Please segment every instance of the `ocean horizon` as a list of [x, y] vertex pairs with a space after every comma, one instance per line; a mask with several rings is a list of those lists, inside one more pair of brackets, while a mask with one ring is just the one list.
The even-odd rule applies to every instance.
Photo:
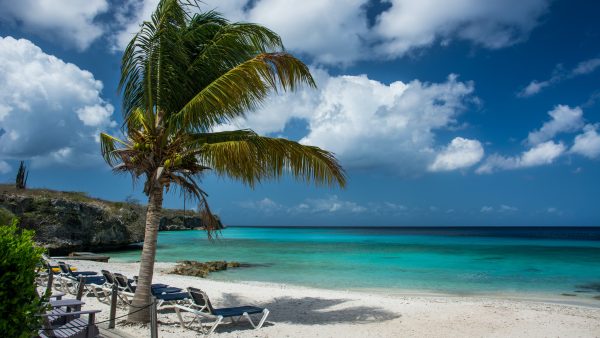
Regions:
[[[159, 233], [156, 261], [160, 262], [225, 260], [246, 263], [251, 266], [213, 273], [207, 278], [215, 280], [278, 283], [338, 290], [364, 290], [387, 293], [416, 292], [462, 294], [536, 294], [542, 296], [559, 296], [572, 299], [588, 299], [600, 296], [600, 227], [379, 227], [229, 226], [221, 231], [217, 239], [209, 241], [203, 231], [176, 231]], [[110, 252], [111, 260], [119, 262], [131, 262], [139, 260], [140, 251], [128, 251]]]

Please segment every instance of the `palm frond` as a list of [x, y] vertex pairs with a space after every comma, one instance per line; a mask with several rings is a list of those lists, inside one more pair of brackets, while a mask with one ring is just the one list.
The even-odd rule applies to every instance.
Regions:
[[119, 155], [118, 157], [117, 151], [119, 148], [117, 144], [119, 144], [122, 146], [128, 146], [127, 142], [113, 136], [109, 135], [105, 133], [100, 133], [100, 139], [101, 153], [105, 161], [112, 167], [113, 167], [119, 163], [121, 159]]
[[249, 130], [243, 130], [232, 132], [195, 134], [191, 143], [196, 142], [196, 154], [201, 162], [212, 168], [219, 175], [232, 177], [252, 186], [264, 179], [276, 179], [288, 173], [297, 178], [308, 182], [312, 181], [318, 185], [337, 185], [344, 188], [346, 181], [344, 171], [335, 158], [333, 154], [317, 147], [304, 145], [281, 138], [262, 137]]
[[178, 112], [172, 116], [170, 127], [174, 129], [184, 128], [199, 131], [206, 131], [218, 124], [226, 122], [236, 117], [243, 116], [247, 111], [251, 111], [257, 108], [271, 91], [276, 91], [280, 88], [287, 90], [293, 90], [302, 83], [315, 87], [315, 83], [306, 65], [288, 53], [263, 53], [233, 68], [215, 80], [203, 89]]

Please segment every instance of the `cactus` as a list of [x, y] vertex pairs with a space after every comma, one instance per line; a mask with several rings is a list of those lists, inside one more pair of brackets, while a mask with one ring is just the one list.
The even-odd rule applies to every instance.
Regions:
[[20, 164], [17, 174], [16, 179], [16, 189], [25, 189], [28, 177], [28, 169], [27, 171], [25, 164], [24, 166], [24, 161], [21, 161]]

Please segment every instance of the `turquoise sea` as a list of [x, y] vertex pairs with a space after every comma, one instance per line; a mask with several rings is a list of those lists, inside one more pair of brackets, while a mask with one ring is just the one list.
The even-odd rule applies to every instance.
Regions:
[[[371, 291], [393, 292], [397, 291], [472, 294], [511, 293], [570, 294], [582, 298], [600, 297], [600, 227], [586, 228], [569, 227], [553, 228], [518, 227], [396, 228], [248, 227], [227, 227], [217, 240], [208, 241], [203, 231], [185, 231], [163, 232], [159, 234], [157, 261], [174, 262], [181, 260], [223, 260], [250, 263], [251, 267], [233, 269], [211, 274], [208, 278], [218, 280], [274, 282], [333, 289], [367, 289]], [[139, 261], [140, 251], [111, 252], [111, 261]]]

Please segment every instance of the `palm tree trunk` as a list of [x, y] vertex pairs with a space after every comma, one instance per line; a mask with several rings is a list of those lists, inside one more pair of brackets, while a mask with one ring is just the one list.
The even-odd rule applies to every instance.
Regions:
[[150, 193], [146, 218], [145, 235], [136, 290], [132, 303], [129, 309], [128, 320], [134, 322], [141, 322], [146, 323], [150, 321], [150, 308], [143, 310], [139, 309], [148, 305], [151, 300], [151, 286], [153, 275], [153, 271], [155, 260], [156, 246], [160, 217], [163, 199], [163, 186], [153, 188]]

